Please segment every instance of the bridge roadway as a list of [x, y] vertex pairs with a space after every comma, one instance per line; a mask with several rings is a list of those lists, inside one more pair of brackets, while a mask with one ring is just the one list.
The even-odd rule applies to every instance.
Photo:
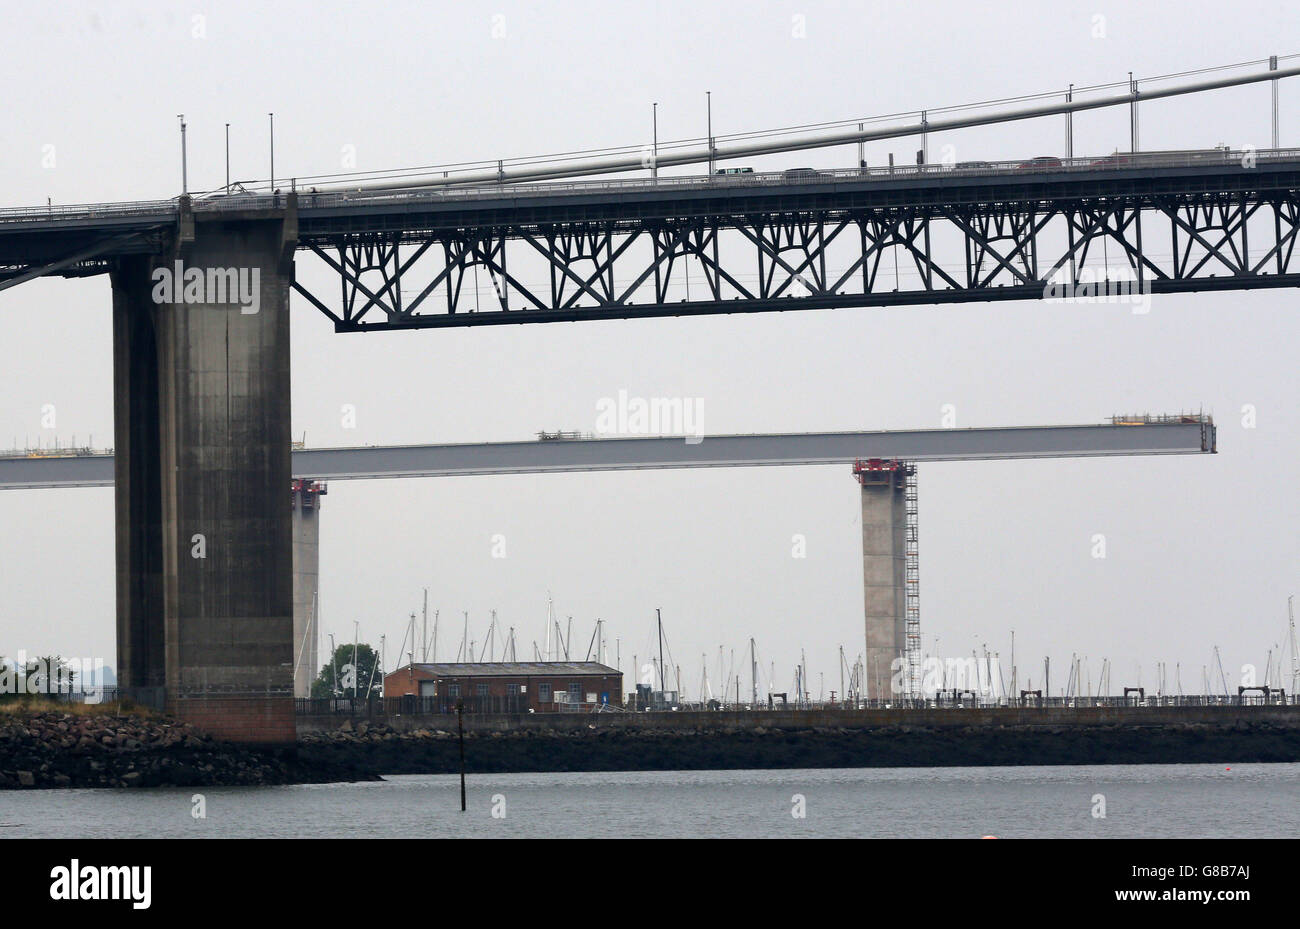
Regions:
[[[1165, 192], [1204, 192], [1270, 186], [1279, 178], [1292, 188], [1300, 165], [1300, 149], [1234, 151], [1214, 149], [1115, 154], [1064, 159], [1048, 158], [865, 167], [861, 169], [803, 169], [736, 175], [693, 175], [383, 190], [328, 191], [297, 190], [301, 239], [361, 231], [454, 228], [497, 224], [577, 222], [678, 217], [686, 211], [711, 214], [723, 207], [749, 212], [798, 210], [826, 206], [905, 206], [927, 204], [973, 204], [1037, 194], [1048, 200], [1067, 191], [1079, 196], [1131, 195], [1149, 184]], [[30, 255], [56, 260], [64, 243], [164, 230], [175, 225], [181, 211], [181, 197], [175, 199], [0, 208], [0, 266], [14, 264]], [[273, 193], [207, 192], [190, 194], [193, 212], [223, 219], [258, 218], [285, 205], [290, 190]], [[111, 248], [105, 255], [140, 252], [137, 244]], [[22, 240], [40, 238], [54, 249], [23, 247]], [[1241, 179], [1235, 184], [1224, 183], [1229, 176]]]
[[[682, 437], [568, 438], [523, 442], [343, 448], [295, 449], [292, 454], [293, 477], [326, 480], [688, 468], [849, 464], [859, 459], [934, 461], [1215, 453], [1217, 436], [1212, 422], [1190, 416], [1156, 418], [1150, 423], [893, 431], [706, 436], [695, 444]], [[111, 486], [114, 482], [114, 456], [100, 455], [0, 458], [0, 489]]]

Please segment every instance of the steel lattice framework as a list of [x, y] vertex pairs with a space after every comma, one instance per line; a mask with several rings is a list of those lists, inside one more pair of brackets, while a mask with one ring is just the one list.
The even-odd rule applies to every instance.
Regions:
[[415, 227], [307, 235], [299, 242], [338, 276], [340, 301], [334, 306], [295, 280], [293, 287], [344, 331], [356, 331], [821, 308], [1037, 299], [1070, 296], [1089, 302], [1127, 288], [1147, 294], [1300, 286], [1300, 260], [1296, 255], [1300, 202], [1296, 188], [1156, 192], [1148, 181], [1120, 185], [1130, 192], [1104, 195], [1068, 195], [870, 206], [836, 206], [564, 221], [536, 220], [422, 229]]
[[905, 655], [907, 671], [907, 697], [917, 698], [922, 695], [922, 663], [923, 659], [920, 629], [919, 580], [919, 521], [917, 469], [913, 463], [904, 463], [905, 484], [904, 493], [906, 519], [904, 552], [905, 564]]

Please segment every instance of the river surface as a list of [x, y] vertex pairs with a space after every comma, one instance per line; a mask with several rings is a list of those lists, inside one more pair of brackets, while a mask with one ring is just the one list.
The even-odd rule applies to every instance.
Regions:
[[779, 770], [470, 775], [467, 813], [459, 810], [459, 779], [453, 775], [400, 775], [381, 782], [258, 788], [46, 790], [0, 792], [0, 837], [498, 837], [1000, 837], [1292, 837], [1300, 831], [1300, 764], [1249, 764]]

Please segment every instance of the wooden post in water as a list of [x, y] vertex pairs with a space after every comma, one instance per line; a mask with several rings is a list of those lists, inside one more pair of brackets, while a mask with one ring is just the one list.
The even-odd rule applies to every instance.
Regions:
[[463, 714], [463, 700], [458, 699], [456, 706], [458, 717], [458, 732], [460, 767], [460, 795], [462, 812], [466, 812], [466, 793], [464, 747]]

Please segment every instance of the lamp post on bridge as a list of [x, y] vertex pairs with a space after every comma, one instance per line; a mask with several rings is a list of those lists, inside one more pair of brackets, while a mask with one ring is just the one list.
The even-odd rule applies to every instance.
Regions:
[[1133, 78], [1133, 72], [1129, 71], [1129, 92], [1133, 99], [1130, 104], [1131, 138], [1131, 152], [1136, 153], [1138, 150], [1138, 107], [1137, 103], [1138, 87], [1137, 83]]
[[651, 166], [653, 178], [657, 178], [657, 102], [653, 102], [652, 107], [652, 159]]
[[[1066, 155], [1067, 159], [1072, 159], [1073, 155], [1072, 110], [1066, 112]], [[1073, 84], [1071, 83], [1067, 91], [1066, 98], [1067, 103], [1072, 103], [1073, 95]]]
[[[1272, 105], [1272, 133], [1271, 137], [1272, 147], [1275, 151], [1280, 147], [1279, 126], [1278, 92], [1279, 84], [1278, 79], [1272, 79], [1271, 83]], [[1269, 70], [1275, 72], [1278, 68], [1278, 55], [1271, 55], [1269, 61]]]
[[270, 186], [273, 193], [275, 189], [274, 176], [274, 113], [269, 111], [270, 131]]
[[225, 192], [228, 197], [230, 191], [230, 162], [229, 139], [229, 132], [230, 124], [228, 121], [225, 125], [225, 146], [226, 168], [226, 175]]
[[714, 173], [715, 167], [714, 152], [715, 154], [714, 140], [711, 125], [711, 91], [706, 91], [707, 121], [708, 147], [709, 151], [708, 172], [710, 176]]
[[182, 154], [182, 194], [188, 194], [187, 173], [186, 138], [186, 125], [183, 114], [178, 114], [178, 119], [180, 123], [181, 144]]

